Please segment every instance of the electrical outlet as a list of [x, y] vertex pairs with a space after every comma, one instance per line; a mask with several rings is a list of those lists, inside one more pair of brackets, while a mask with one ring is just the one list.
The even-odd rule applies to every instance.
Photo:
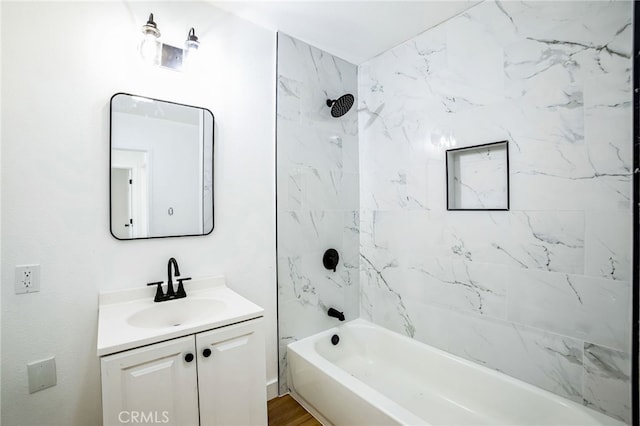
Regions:
[[17, 265], [15, 271], [15, 293], [18, 294], [38, 292], [40, 291], [40, 265], [34, 264], [30, 265]]

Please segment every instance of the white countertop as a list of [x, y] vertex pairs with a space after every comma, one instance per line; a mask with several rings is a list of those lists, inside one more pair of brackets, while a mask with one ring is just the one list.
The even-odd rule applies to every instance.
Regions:
[[[228, 288], [225, 284], [223, 276], [190, 280], [184, 283], [187, 298], [161, 302], [153, 302], [156, 286], [109, 292], [100, 294], [99, 301], [99, 311], [97, 349], [97, 355], [102, 356], [199, 332], [212, 329], [263, 316], [263, 309]], [[141, 328], [130, 325], [127, 320], [130, 316], [160, 304], [182, 303], [188, 299], [213, 299], [224, 304], [223, 308], [210, 311], [200, 319], [186, 324], [165, 327]]]

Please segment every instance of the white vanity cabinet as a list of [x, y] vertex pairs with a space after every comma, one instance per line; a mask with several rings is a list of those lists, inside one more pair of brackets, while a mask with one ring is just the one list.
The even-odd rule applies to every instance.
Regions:
[[145, 423], [165, 423], [171, 425], [198, 425], [198, 408], [197, 369], [195, 360], [188, 362], [184, 359], [187, 354], [195, 354], [195, 340], [193, 336], [188, 336], [104, 357], [101, 361], [102, 377], [103, 417], [104, 425], [118, 425], [136, 422], [144, 415]]
[[261, 318], [206, 332], [195, 335], [198, 354], [198, 375], [200, 418], [201, 425], [267, 425], [266, 396], [266, 383], [264, 338], [261, 329]]
[[140, 424], [191, 425], [213, 426], [218, 425], [267, 425], [265, 357], [262, 317], [250, 320], [102, 357], [101, 362], [102, 374], [103, 414], [104, 425]]

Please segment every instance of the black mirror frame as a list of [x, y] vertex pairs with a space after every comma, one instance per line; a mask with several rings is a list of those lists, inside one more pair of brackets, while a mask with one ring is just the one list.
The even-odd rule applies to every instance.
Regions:
[[[117, 241], [147, 240], [152, 239], [186, 237], [205, 236], [210, 235], [215, 228], [215, 181], [214, 177], [215, 165], [215, 117], [209, 109], [201, 107], [170, 101], [122, 92], [117, 92], [110, 98], [109, 109], [109, 180], [109, 227], [110, 233]], [[211, 172], [212, 176], [211, 193], [211, 203], [212, 215], [211, 230], [205, 233], [199, 234], [170, 235], [160, 236], [155, 236], [132, 238], [119, 238], [113, 233], [112, 224], [112, 190], [111, 186], [112, 176], [111, 168], [112, 160], [112, 137], [113, 115], [113, 99], [119, 95], [124, 95], [141, 98], [145, 98], [154, 101], [163, 102], [180, 106], [184, 106], [192, 108], [197, 108], [207, 112], [211, 115], [212, 123], [211, 148], [212, 152], [211, 159]]]

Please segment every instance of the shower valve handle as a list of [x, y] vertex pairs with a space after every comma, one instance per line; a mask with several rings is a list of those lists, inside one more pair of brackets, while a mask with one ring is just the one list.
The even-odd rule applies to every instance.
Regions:
[[333, 270], [335, 273], [339, 260], [339, 255], [336, 249], [330, 248], [324, 253], [323, 260], [323, 264], [326, 269]]

